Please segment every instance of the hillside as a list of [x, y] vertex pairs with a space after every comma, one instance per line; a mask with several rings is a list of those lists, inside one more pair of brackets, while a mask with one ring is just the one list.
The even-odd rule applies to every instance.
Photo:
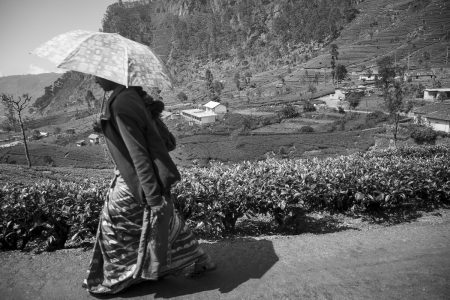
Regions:
[[[426, 68], [433, 67], [437, 68], [447, 66], [447, 49], [450, 45], [450, 24], [449, 20], [450, 8], [450, 2], [443, 0], [404, 0], [400, 1], [384, 0], [377, 1], [365, 1], [357, 6], [359, 13], [355, 20], [343, 29], [340, 36], [334, 41], [339, 47], [339, 62], [351, 68], [359, 69], [376, 64], [376, 60], [385, 55], [389, 55], [396, 58], [397, 62], [407, 65], [411, 68]], [[327, 49], [323, 49], [319, 55], [305, 64], [306, 68], [321, 68], [329, 65], [330, 57]], [[425, 52], [429, 53], [429, 60], [424, 56]]]
[[44, 73], [42, 74], [38, 74], [16, 75], [10, 76], [0, 77], [0, 93], [5, 93], [15, 95], [21, 95], [27, 93], [34, 99], [44, 94], [44, 87], [53, 83], [57, 78], [61, 77], [61, 74], [55, 73]]
[[[0, 94], [2, 93], [11, 94], [15, 96], [20, 96], [24, 94], [24, 93], [28, 93], [32, 98], [31, 104], [33, 104], [37, 98], [43, 95], [45, 87], [52, 84], [55, 80], [61, 76], [61, 74], [53, 73], [46, 73], [42, 74], [16, 75], [10, 76], [0, 77]], [[3, 116], [3, 107], [0, 103], [0, 120]]]
[[[397, 62], [419, 72], [434, 71], [442, 86], [450, 86], [450, 71], [446, 63], [447, 49], [450, 45], [450, 24], [447, 20], [450, 12], [450, 2], [443, 0], [401, 0], [329, 1], [313, 2], [300, 0], [296, 1], [243, 0], [231, 1], [204, 0], [200, 2], [190, 0], [120, 1], [109, 6], [102, 21], [103, 32], [116, 32], [152, 47], [166, 62], [175, 80], [175, 88], [171, 91], [163, 91], [162, 95], [167, 107], [173, 108], [180, 104], [178, 94], [182, 92], [188, 97], [182, 105], [195, 106], [211, 100], [206, 86], [205, 73], [208, 69], [213, 76], [214, 84], [221, 87], [217, 99], [228, 106], [230, 110], [258, 109], [286, 103], [302, 104], [306, 100], [334, 91], [330, 67], [330, 44], [337, 44], [339, 54], [337, 63], [345, 65], [350, 73], [349, 81], [344, 82], [345, 87], [362, 85], [356, 72], [376, 65], [376, 60], [385, 55], [392, 55]], [[68, 72], [60, 77], [44, 84], [36, 110], [35, 119], [70, 113], [76, 114], [81, 111], [97, 112], [104, 94], [89, 76], [74, 72]], [[426, 87], [431, 87], [434, 83], [430, 80], [421, 82]]]

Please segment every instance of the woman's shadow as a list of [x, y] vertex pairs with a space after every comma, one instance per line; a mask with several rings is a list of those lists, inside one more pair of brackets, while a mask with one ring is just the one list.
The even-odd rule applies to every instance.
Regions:
[[201, 245], [217, 264], [217, 269], [196, 278], [186, 278], [182, 276], [174, 277], [168, 277], [160, 281], [155, 282], [151, 281], [145, 282], [132, 286], [122, 293], [115, 295], [125, 298], [137, 297], [147, 295], [152, 295], [156, 298], [169, 298], [194, 294], [205, 291], [218, 290], [222, 293], [228, 293], [243, 283], [251, 279], [259, 279], [278, 261], [278, 257], [275, 252], [271, 241], [263, 239], [243, 238], [227, 241], [221, 241], [220, 243], [206, 244]]

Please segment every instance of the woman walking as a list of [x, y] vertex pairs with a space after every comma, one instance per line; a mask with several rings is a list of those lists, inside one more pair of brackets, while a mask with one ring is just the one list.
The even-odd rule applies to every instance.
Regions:
[[106, 91], [112, 91], [101, 118], [101, 125], [109, 151], [115, 164], [114, 176], [100, 218], [96, 241], [87, 277], [83, 285], [89, 292], [97, 294], [110, 294], [119, 292], [133, 284], [146, 280], [155, 280], [170, 274], [182, 274], [190, 276], [215, 269], [215, 265], [199, 245], [192, 233], [175, 211], [170, 192], [170, 186], [180, 179], [180, 175], [168, 152], [171, 147], [157, 127], [155, 117], [160, 111], [151, 113], [144, 98], [149, 97], [140, 87], [128, 87], [97, 76], [95, 81]]

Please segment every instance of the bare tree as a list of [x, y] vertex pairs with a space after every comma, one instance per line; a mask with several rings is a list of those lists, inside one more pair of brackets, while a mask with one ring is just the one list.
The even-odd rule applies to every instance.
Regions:
[[16, 100], [12, 95], [2, 94], [1, 95], [1, 100], [5, 107], [9, 108], [13, 110], [17, 113], [20, 126], [22, 134], [24, 144], [25, 152], [28, 164], [28, 167], [31, 167], [30, 155], [29, 154], [26, 138], [24, 127], [22, 119], [22, 114], [23, 110], [27, 107], [30, 102], [31, 98], [32, 97], [27, 94], [23, 94], [25, 95], [19, 96]]

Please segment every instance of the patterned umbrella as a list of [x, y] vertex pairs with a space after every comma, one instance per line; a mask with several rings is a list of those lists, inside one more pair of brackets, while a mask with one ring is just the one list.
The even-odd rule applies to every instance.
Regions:
[[172, 87], [171, 79], [163, 63], [149, 47], [126, 38], [118, 34], [114, 33], [93, 32], [80, 30], [65, 33], [57, 36], [35, 49], [31, 53], [49, 60], [54, 63], [60, 68], [95, 75], [115, 82], [127, 86], [137, 86], [158, 87], [162, 89]]

